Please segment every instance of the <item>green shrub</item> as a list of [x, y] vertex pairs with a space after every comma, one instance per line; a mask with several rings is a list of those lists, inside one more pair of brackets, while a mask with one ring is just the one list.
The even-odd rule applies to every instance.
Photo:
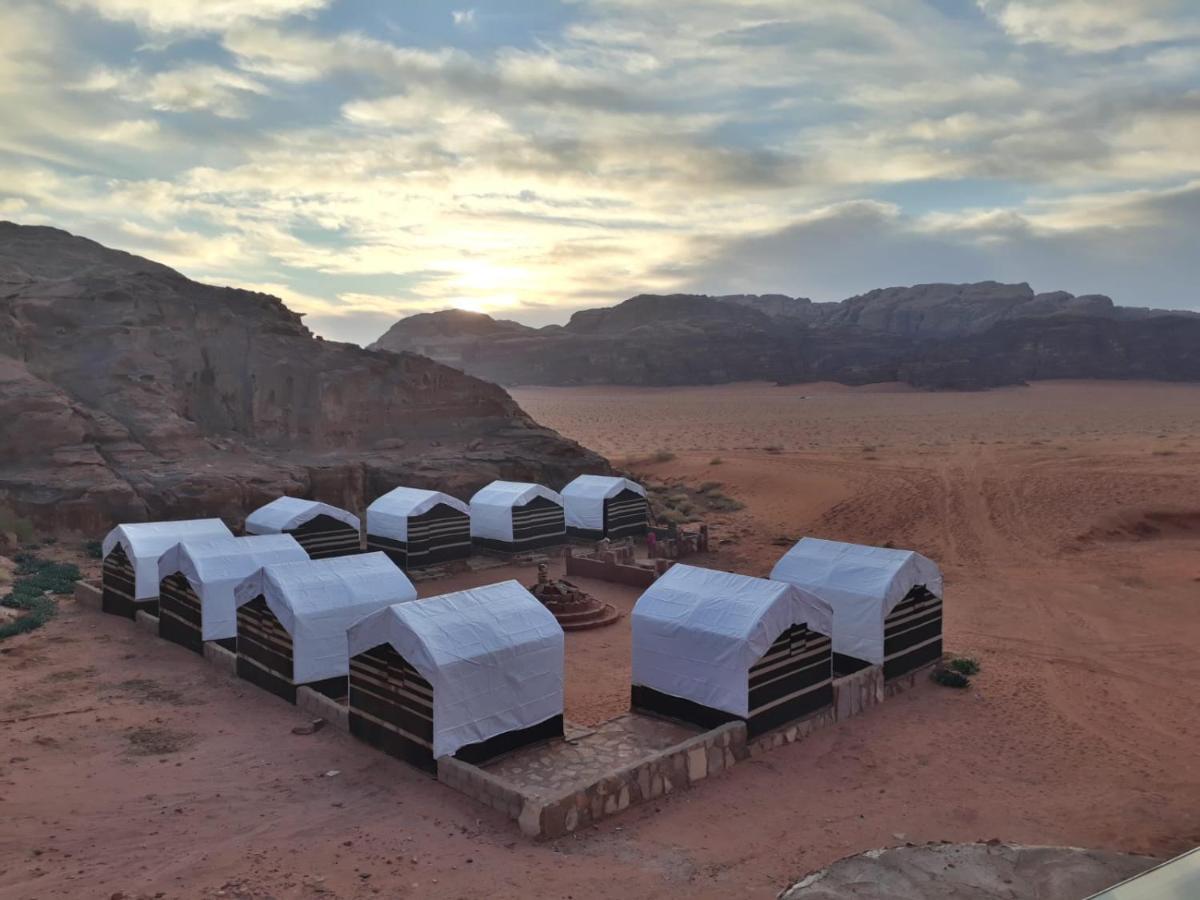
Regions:
[[954, 657], [946, 661], [946, 667], [960, 674], [967, 676], [972, 676], [978, 674], [980, 670], [980, 664], [976, 659], [969, 657]]
[[969, 678], [962, 674], [947, 668], [938, 667], [932, 673], [933, 680], [939, 684], [945, 686], [960, 689], [964, 689], [970, 686], [970, 682]]
[[84, 548], [85, 553], [89, 558], [96, 559], [101, 559], [103, 555], [102, 550], [102, 542], [93, 540], [85, 543]]
[[75, 565], [39, 559], [31, 554], [26, 553], [17, 555], [16, 579], [9, 594], [0, 601], [0, 605], [24, 612], [23, 616], [0, 626], [0, 640], [36, 629], [53, 617], [57, 610], [56, 602], [50, 595], [69, 595], [82, 574]]

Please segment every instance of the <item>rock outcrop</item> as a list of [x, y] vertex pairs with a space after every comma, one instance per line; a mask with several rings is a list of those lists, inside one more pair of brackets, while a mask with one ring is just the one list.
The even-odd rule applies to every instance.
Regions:
[[195, 283], [169, 268], [54, 229], [0, 223], [0, 503], [48, 528], [98, 534], [117, 521], [219, 514], [236, 525], [250, 509], [281, 493], [311, 497], [355, 509], [399, 483], [443, 489], [462, 496], [497, 477], [561, 484], [582, 472], [608, 471], [606, 460], [532, 421], [503, 389], [421, 356], [373, 352], [316, 338], [279, 299], [263, 294]]
[[1076, 296], [1063, 292], [1035, 294], [1028, 284], [983, 283], [962, 285], [934, 284], [876, 290], [841, 302], [823, 303], [781, 295], [708, 297], [692, 295], [638, 295], [612, 308], [577, 311], [566, 325], [533, 329], [472, 314], [470, 331], [456, 327], [463, 313], [445, 311], [399, 321], [373, 347], [380, 349], [423, 352], [471, 373], [504, 384], [701, 384], [756, 379], [790, 382], [830, 380], [853, 384], [899, 380], [930, 388], [981, 388], [1042, 378], [1155, 378], [1167, 380], [1200, 380], [1200, 361], [1194, 348], [1200, 340], [1200, 314], [1120, 307], [1103, 295]]

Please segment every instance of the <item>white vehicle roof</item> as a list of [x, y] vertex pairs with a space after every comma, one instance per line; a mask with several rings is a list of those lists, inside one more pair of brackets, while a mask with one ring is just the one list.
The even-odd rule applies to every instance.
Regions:
[[513, 541], [512, 509], [517, 506], [524, 506], [538, 497], [547, 498], [562, 507], [564, 499], [556, 492], [540, 484], [503, 481], [497, 480], [481, 489], [470, 499], [471, 535], [475, 537], [506, 541]]
[[567, 526], [597, 531], [604, 529], [604, 502], [627, 490], [646, 496], [646, 490], [638, 483], [622, 477], [595, 475], [581, 475], [565, 486], [561, 494], [564, 505]]
[[675, 564], [639, 597], [631, 617], [633, 683], [739, 716], [749, 715], [749, 670], [787, 628], [803, 623], [811, 630], [828, 635], [832, 614], [828, 604], [812, 594], [782, 582], [680, 564]]
[[771, 578], [797, 585], [827, 600], [834, 609], [833, 651], [880, 665], [884, 658], [884, 621], [893, 608], [916, 586], [922, 586], [940, 598], [943, 591], [942, 573], [935, 563], [914, 551], [876, 547], [805, 537], [785, 553], [771, 572]]
[[303, 683], [348, 675], [347, 629], [355, 622], [371, 613], [396, 603], [406, 603], [416, 599], [417, 592], [408, 578], [382, 551], [316, 560], [271, 564], [260, 569], [235, 587], [235, 603], [240, 607], [260, 595], [293, 641], [294, 682]]
[[400, 486], [382, 495], [369, 505], [366, 512], [367, 532], [372, 535], [399, 541], [408, 541], [408, 519], [428, 513], [435, 506], [445, 504], [466, 515], [470, 512], [468, 505], [459, 499], [441, 492]]
[[232, 533], [219, 518], [122, 524], [111, 530], [102, 542], [102, 556], [107, 557], [118, 544], [122, 546], [134, 570], [135, 576], [135, 600], [152, 599], [158, 595], [158, 560], [161, 555], [180, 541], [190, 538], [211, 537], [233, 537]]
[[516, 581], [508, 581], [393, 606], [367, 616], [349, 629], [349, 652], [352, 657], [386, 642], [433, 686], [433, 753], [436, 758], [454, 753], [463, 746], [540, 723], [563, 713], [564, 635], [553, 615]]
[[269, 534], [292, 530], [321, 515], [325, 515], [358, 529], [360, 525], [359, 518], [350, 512], [321, 502], [284, 496], [276, 499], [252, 512], [245, 520], [245, 531], [251, 534]]
[[178, 573], [185, 577], [200, 601], [202, 639], [207, 641], [236, 637], [237, 632], [234, 593], [236, 586], [263, 566], [275, 563], [306, 561], [309, 557], [292, 535], [280, 534], [236, 537], [190, 538], [168, 549], [160, 558], [158, 564], [159, 581]]

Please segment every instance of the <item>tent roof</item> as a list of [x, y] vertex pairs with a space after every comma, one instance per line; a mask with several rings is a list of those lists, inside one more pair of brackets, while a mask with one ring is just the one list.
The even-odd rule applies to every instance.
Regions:
[[623, 477], [595, 475], [580, 475], [564, 487], [561, 493], [564, 500], [568, 502], [575, 499], [611, 499], [626, 489], [643, 496], [647, 495], [644, 487], [638, 483]]
[[563, 632], [552, 614], [520, 584], [512, 580], [388, 607], [363, 618], [349, 629], [349, 652], [352, 656], [387, 642], [434, 687], [434, 754], [436, 758], [499, 734], [538, 724], [563, 712]]
[[107, 557], [118, 544], [122, 545], [135, 571], [135, 599], [149, 599], [158, 595], [158, 560], [161, 555], [179, 542], [189, 538], [218, 537], [233, 537], [232, 533], [219, 518], [204, 519], [120, 524], [107, 534], [102, 544], [102, 556]]
[[286, 496], [282, 496], [255, 510], [246, 518], [245, 530], [252, 534], [272, 534], [294, 529], [321, 515], [325, 515], [358, 529], [360, 525], [359, 518], [348, 511], [321, 502]]
[[803, 623], [813, 631], [829, 634], [832, 616], [828, 603], [787, 583], [676, 563], [641, 595], [632, 613], [634, 683], [740, 716], [748, 715], [748, 671], [786, 628]]
[[166, 551], [158, 560], [159, 581], [177, 573], [185, 577], [200, 600], [202, 639], [215, 640], [233, 637], [237, 635], [234, 593], [236, 586], [263, 566], [276, 563], [306, 561], [309, 557], [293, 536], [285, 534], [236, 537], [231, 536], [185, 540]]
[[915, 587], [921, 585], [940, 598], [943, 591], [943, 576], [935, 563], [914, 551], [876, 547], [805, 537], [782, 556], [771, 572], [771, 578], [797, 585], [827, 600], [834, 609], [834, 651], [876, 663], [882, 662], [884, 618]]
[[370, 553], [296, 562], [278, 563], [265, 566], [240, 583], [235, 590], [235, 605], [242, 606], [261, 594], [271, 611], [293, 639], [295, 683], [303, 683], [348, 674], [347, 629], [364, 616], [395, 603], [405, 603], [416, 599], [416, 590], [405, 574], [382, 552]]
[[473, 511], [476, 507], [499, 508], [509, 508], [526, 504], [538, 497], [549, 499], [561, 506], [564, 500], [558, 493], [540, 484], [503, 481], [496, 480], [484, 487], [471, 498], [470, 506]]
[[368, 532], [373, 535], [400, 540], [407, 540], [407, 524], [409, 518], [425, 514], [437, 505], [444, 504], [468, 516], [470, 508], [461, 500], [441, 492], [401, 486], [383, 494], [369, 505], [366, 512]]

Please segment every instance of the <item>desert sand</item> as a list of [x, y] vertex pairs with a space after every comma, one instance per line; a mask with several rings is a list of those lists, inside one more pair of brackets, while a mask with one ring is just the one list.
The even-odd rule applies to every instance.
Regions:
[[[1200, 843], [1200, 393], [1200, 386], [1062, 382], [981, 393], [922, 393], [891, 387], [737, 385], [686, 389], [537, 388], [512, 391], [533, 416], [655, 480], [716, 481], [746, 508], [711, 519], [720, 548], [713, 565], [764, 575], [787, 542], [805, 534], [914, 548], [939, 561], [946, 575], [946, 645], [979, 658], [984, 670], [965, 693], [929, 685], [679, 794], [551, 844], [531, 844], [504, 818], [332, 729], [297, 737], [302, 713], [122, 621], [67, 604], [45, 629], [0, 644], [0, 897], [510, 898], [770, 897], [800, 875], [852, 853], [907, 842], [989, 839], [1168, 855]], [[622, 707], [628, 682], [627, 620], [605, 631], [568, 635], [567, 715], [595, 721]], [[420, 585], [423, 595], [495, 579], [495, 572]], [[594, 585], [627, 611], [634, 595]]]

